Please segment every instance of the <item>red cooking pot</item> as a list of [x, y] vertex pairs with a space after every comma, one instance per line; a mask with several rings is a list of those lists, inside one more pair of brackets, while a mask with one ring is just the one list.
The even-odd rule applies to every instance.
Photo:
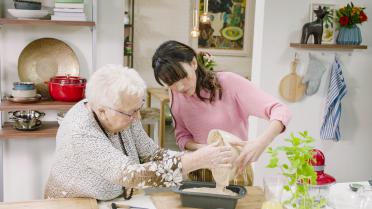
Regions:
[[56, 76], [51, 78], [49, 82], [47, 82], [49, 87], [49, 92], [53, 100], [60, 101], [72, 102], [76, 102], [79, 101], [85, 97], [86, 80], [76, 76]]

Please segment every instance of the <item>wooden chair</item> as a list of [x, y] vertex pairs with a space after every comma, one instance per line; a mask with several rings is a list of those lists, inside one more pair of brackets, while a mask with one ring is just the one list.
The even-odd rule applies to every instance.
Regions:
[[[161, 143], [160, 145], [158, 134], [154, 134], [157, 133], [158, 133], [159, 128], [160, 110], [157, 108], [151, 108], [147, 107], [149, 108], [145, 108], [140, 111], [141, 117], [141, 122], [145, 129], [148, 135], [154, 139], [155, 143], [161, 146]], [[153, 131], [151, 131], [151, 126], [153, 129]]]

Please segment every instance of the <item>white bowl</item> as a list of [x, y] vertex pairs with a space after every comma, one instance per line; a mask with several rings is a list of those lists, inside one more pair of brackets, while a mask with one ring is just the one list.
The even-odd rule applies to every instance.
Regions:
[[49, 10], [30, 10], [12, 9], [8, 9], [9, 14], [19, 19], [38, 19], [43, 18], [49, 15]]
[[35, 97], [36, 95], [36, 89], [28, 90], [20, 90], [12, 89], [12, 96], [16, 98], [26, 98]]

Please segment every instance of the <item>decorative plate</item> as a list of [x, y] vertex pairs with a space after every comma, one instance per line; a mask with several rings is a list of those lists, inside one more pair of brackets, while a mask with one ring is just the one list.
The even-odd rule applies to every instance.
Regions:
[[234, 41], [235, 41], [243, 37], [243, 30], [241, 28], [233, 26], [229, 26], [231, 27], [227, 27], [223, 29], [221, 33], [222, 33], [223, 37], [224, 37], [229, 40]]
[[41, 38], [33, 41], [23, 49], [18, 60], [18, 74], [21, 82], [34, 82], [37, 90], [43, 97], [50, 98], [48, 86], [45, 82], [50, 80], [51, 77], [68, 75], [73, 76], [79, 76], [79, 64], [77, 56], [71, 48], [65, 42], [52, 38]]
[[22, 103], [30, 103], [40, 101], [42, 97], [40, 94], [38, 94], [34, 97], [14, 97], [10, 95], [8, 96], [6, 96], [6, 100], [13, 102]]

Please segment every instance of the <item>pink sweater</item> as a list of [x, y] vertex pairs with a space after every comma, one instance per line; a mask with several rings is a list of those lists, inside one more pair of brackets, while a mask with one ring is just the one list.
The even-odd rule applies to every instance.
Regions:
[[[248, 140], [248, 117], [253, 116], [269, 120], [280, 120], [286, 127], [291, 117], [291, 114], [286, 106], [278, 102], [278, 100], [261, 90], [257, 88], [248, 80], [236, 74], [229, 72], [218, 72], [217, 76], [223, 89], [222, 100], [217, 99], [212, 103], [207, 101], [203, 102], [195, 94], [189, 97], [177, 92], [173, 92], [173, 101], [172, 112], [177, 124], [175, 129], [176, 141], [181, 150], [185, 150], [185, 145], [190, 139], [197, 143], [206, 144], [208, 134], [211, 129], [220, 129], [231, 133], [239, 137], [243, 140]], [[206, 91], [202, 91], [202, 96], [208, 95]]]

